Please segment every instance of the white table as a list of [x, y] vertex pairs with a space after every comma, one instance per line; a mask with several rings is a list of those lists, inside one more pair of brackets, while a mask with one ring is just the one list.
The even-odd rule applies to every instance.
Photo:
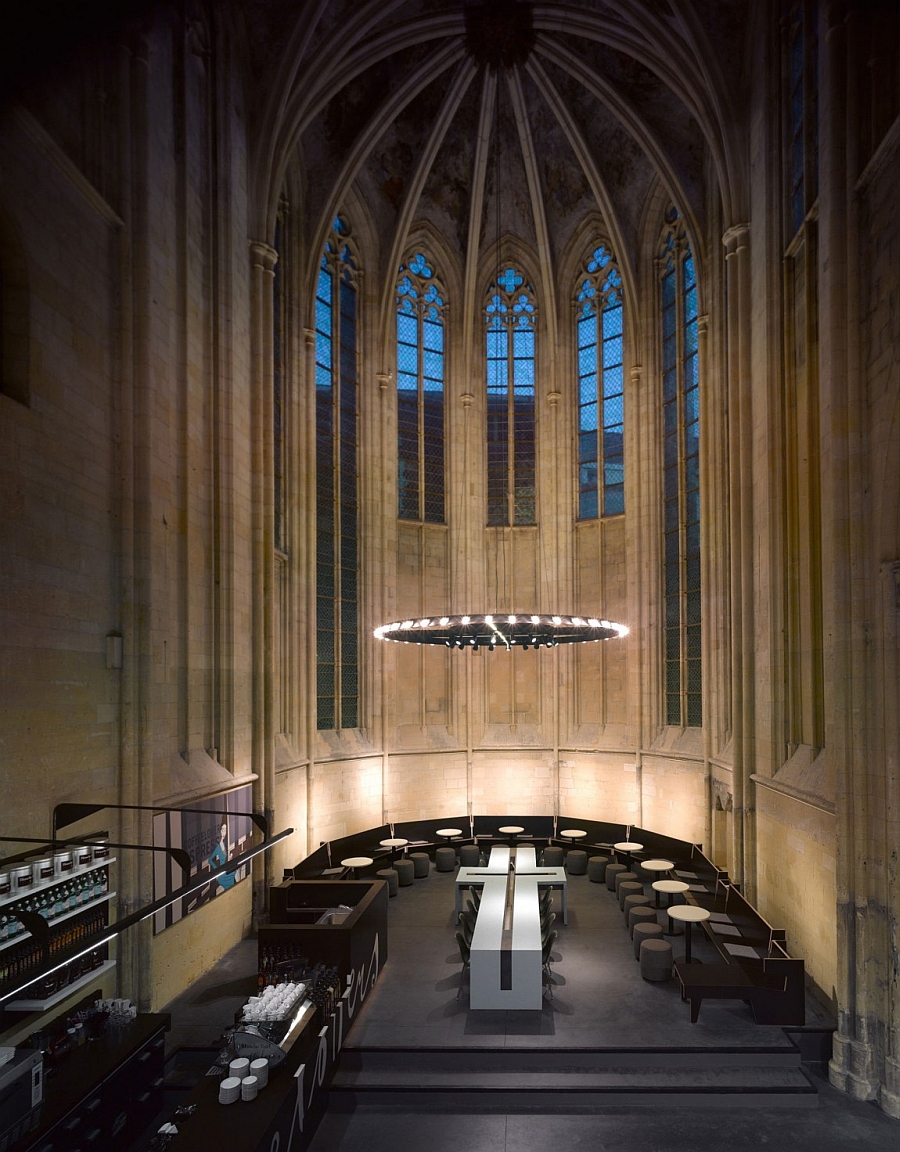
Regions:
[[524, 828], [519, 826], [505, 826], [498, 829], [501, 834], [508, 835], [510, 839], [511, 844], [515, 837], [525, 831]]
[[470, 948], [470, 1007], [474, 1010], [523, 1009], [541, 1009], [543, 996], [542, 973], [542, 946], [538, 889], [546, 871], [537, 867], [534, 846], [528, 845], [516, 849], [496, 844], [492, 849], [488, 867], [483, 869], [482, 894]]
[[629, 868], [631, 867], [632, 863], [631, 853], [635, 851], [641, 851], [644, 846], [640, 843], [628, 841], [614, 843], [613, 848], [617, 851], [623, 852], [627, 856]]
[[436, 830], [436, 835], [444, 837], [449, 841], [454, 837], [462, 835], [462, 830], [457, 828], [442, 828]]
[[341, 865], [352, 870], [355, 874], [357, 868], [369, 866], [373, 863], [373, 859], [365, 856], [358, 856], [356, 857], [351, 857], [341, 860]]
[[[482, 887], [491, 876], [508, 874], [511, 851], [510, 847], [505, 845], [493, 845], [487, 866], [466, 866], [458, 869], [455, 884], [455, 912], [458, 917], [462, 904], [462, 889], [470, 887]], [[567, 924], [567, 875], [563, 867], [543, 867], [536, 864], [534, 846], [528, 845], [516, 849], [516, 875], [533, 875], [539, 887], [548, 887], [561, 890], [562, 896], [563, 924]]]
[[695, 905], [683, 904], [682, 905], [670, 906], [667, 910], [669, 918], [685, 923], [685, 963], [691, 963], [691, 924], [710, 919], [710, 910]]
[[379, 842], [381, 846], [391, 848], [391, 862], [393, 863], [396, 857], [396, 849], [405, 847], [410, 842], [406, 839], [402, 838], [389, 838]]
[[690, 886], [683, 881], [665, 879], [653, 881], [651, 885], [656, 894], [656, 906], [659, 907], [659, 893], [665, 893], [669, 895], [669, 899], [668, 904], [671, 905], [671, 896], [675, 894], [682, 893], [688, 890]]
[[585, 830], [577, 829], [565, 829], [558, 833], [559, 837], [565, 838], [571, 841], [576, 841], [587, 836], [587, 832]]

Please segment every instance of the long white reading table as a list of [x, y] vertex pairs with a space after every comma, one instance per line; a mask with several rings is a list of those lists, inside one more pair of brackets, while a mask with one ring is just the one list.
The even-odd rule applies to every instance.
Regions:
[[[509, 872], [510, 847], [505, 845], [495, 845], [492, 849], [489, 863], [485, 866], [470, 866], [460, 868], [457, 873], [455, 887], [455, 911], [457, 916], [462, 909], [462, 889], [483, 885], [485, 878], [492, 875], [505, 875]], [[564, 867], [543, 867], [536, 864], [534, 849], [531, 845], [517, 848], [517, 873], [532, 873], [538, 878], [538, 887], [549, 887], [561, 890], [562, 896], [563, 924], [567, 924], [567, 877]]]
[[457, 905], [461, 887], [481, 884], [482, 894], [470, 948], [470, 1008], [475, 1009], [541, 1009], [543, 995], [541, 925], [538, 890], [541, 885], [561, 883], [565, 902], [565, 874], [563, 869], [541, 869], [536, 864], [533, 846], [514, 848], [497, 845], [493, 848], [489, 864], [484, 868], [461, 868], [457, 878]]

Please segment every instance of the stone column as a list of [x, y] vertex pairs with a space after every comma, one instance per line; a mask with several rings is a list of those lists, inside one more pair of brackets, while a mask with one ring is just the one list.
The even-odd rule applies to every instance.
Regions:
[[[252, 563], [253, 579], [252, 620], [253, 686], [252, 723], [252, 770], [258, 774], [255, 800], [273, 828], [275, 799], [273, 709], [274, 600], [276, 593], [274, 554], [273, 294], [276, 251], [264, 241], [250, 241], [251, 274], [251, 355]], [[262, 853], [254, 860], [254, 918], [265, 909], [271, 869], [270, 853]]]
[[743, 223], [729, 227], [722, 238], [726, 249], [728, 440], [728, 538], [730, 545], [730, 571], [732, 723], [734, 820], [732, 857], [735, 876], [752, 902], [755, 892], [755, 797], [751, 775], [754, 769], [755, 616], [754, 611], [753, 492], [753, 424], [750, 343], [751, 306], [750, 225]]
[[[829, 1070], [831, 1082], [860, 1100], [879, 1099], [892, 1014], [898, 1010], [889, 996], [890, 977], [896, 965], [886, 929], [882, 871], [884, 822], [877, 744], [869, 744], [868, 717], [872, 714], [868, 691], [869, 610], [866, 601], [865, 445], [862, 423], [866, 402], [855, 341], [858, 288], [857, 214], [853, 170], [847, 150], [855, 147], [854, 91], [848, 43], [848, 14], [853, 6], [832, 2], [823, 13], [819, 41], [820, 114], [819, 181], [820, 218], [819, 311], [822, 489], [822, 554], [826, 747], [835, 771], [837, 822], [837, 980], [838, 1022]], [[897, 1096], [883, 1095], [882, 1105], [900, 1115]]]

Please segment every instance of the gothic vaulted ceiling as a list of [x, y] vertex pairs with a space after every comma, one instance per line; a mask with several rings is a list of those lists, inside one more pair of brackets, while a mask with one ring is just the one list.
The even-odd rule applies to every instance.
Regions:
[[648, 197], [657, 188], [678, 205], [699, 249], [709, 208], [708, 187], [719, 187], [725, 227], [741, 218], [739, 160], [743, 131], [730, 114], [741, 78], [745, 25], [750, 7], [745, 0], [575, 0], [571, 3], [520, 3], [515, 0], [311, 0], [305, 3], [258, 0], [245, 9], [249, 47], [262, 98], [254, 136], [258, 143], [259, 200], [266, 205], [268, 231], [292, 161], [308, 253], [314, 261], [334, 213], [354, 195], [368, 207], [381, 247], [382, 275], [397, 266], [414, 224], [428, 223], [473, 269], [501, 236], [516, 236], [535, 251], [543, 267], [556, 271], [567, 244], [587, 214], [602, 219], [626, 271], [633, 265]]

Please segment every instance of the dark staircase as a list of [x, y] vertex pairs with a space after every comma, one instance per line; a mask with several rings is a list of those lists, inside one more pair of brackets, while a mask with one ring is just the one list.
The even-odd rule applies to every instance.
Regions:
[[330, 1090], [329, 1108], [337, 1112], [391, 1108], [403, 1111], [530, 1112], [588, 1112], [607, 1107], [675, 1106], [816, 1107], [818, 1092], [803, 1067], [801, 1049], [792, 1043], [778, 1047], [650, 1049], [568, 1048], [358, 1048], [345, 1045]]

